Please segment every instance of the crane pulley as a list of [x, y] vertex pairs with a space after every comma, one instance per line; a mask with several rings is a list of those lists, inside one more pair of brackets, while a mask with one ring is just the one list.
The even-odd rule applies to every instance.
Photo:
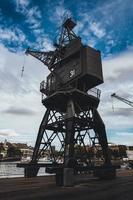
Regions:
[[24, 56], [23, 63], [21, 71], [21, 79], [23, 77], [25, 65], [25, 54]]

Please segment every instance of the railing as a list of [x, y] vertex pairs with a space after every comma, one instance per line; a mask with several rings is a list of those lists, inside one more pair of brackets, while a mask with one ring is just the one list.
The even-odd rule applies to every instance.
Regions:
[[[50, 89], [47, 84], [46, 81], [42, 81], [40, 84], [40, 91], [42, 92], [43, 97], [45, 96], [43, 94], [47, 95], [51, 95], [50, 94], [52, 91], [52, 87], [50, 91]], [[88, 92], [88, 94], [93, 96], [99, 99], [100, 99], [101, 92], [102, 91], [96, 88], [91, 88], [93, 89], [88, 90], [87, 94]]]
[[86, 92], [90, 95], [94, 96], [99, 99], [100, 99], [101, 92], [102, 91], [96, 88], [93, 88], [87, 91], [89, 92]]
[[54, 92], [54, 89], [55, 85], [53, 84], [49, 85], [46, 81], [42, 81], [40, 84], [40, 92], [41, 90], [42, 94], [46, 94], [44, 95], [48, 96]]
[[[24, 168], [17, 167], [17, 163], [19, 162], [0, 162], [0, 179], [3, 178], [11, 178], [20, 177], [24, 177]], [[41, 167], [39, 171], [38, 176], [44, 176], [46, 175], [45, 168], [43, 167]]]
[[46, 81], [42, 81], [40, 84], [40, 91], [42, 91], [46, 90], [47, 86]]

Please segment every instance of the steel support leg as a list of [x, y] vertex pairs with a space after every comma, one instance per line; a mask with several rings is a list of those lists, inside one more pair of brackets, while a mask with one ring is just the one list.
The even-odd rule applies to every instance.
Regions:
[[65, 167], [69, 167], [71, 163], [71, 162], [74, 158], [73, 159], [74, 153], [74, 136], [75, 132], [74, 127], [74, 119], [75, 113], [74, 104], [72, 100], [69, 100], [68, 102], [66, 116], [66, 129], [65, 144], [64, 160]]
[[116, 177], [116, 170], [113, 166], [112, 168], [111, 161], [111, 157], [108, 146], [107, 137], [106, 133], [105, 126], [102, 119], [101, 118], [97, 110], [95, 109], [93, 113], [94, 125], [94, 130], [97, 135], [98, 135], [99, 141], [100, 144], [102, 148], [103, 154], [105, 161], [104, 166], [98, 169], [95, 169], [94, 171], [94, 175], [100, 178], [101, 179], [112, 179]]
[[33, 177], [37, 176], [39, 169], [39, 167], [37, 165], [38, 156], [39, 150], [41, 143], [45, 128], [45, 127], [47, 123], [50, 111], [49, 109], [48, 109], [45, 114], [40, 125], [37, 138], [35, 145], [33, 154], [31, 162], [30, 161], [29, 165], [26, 166], [24, 170], [24, 176], [27, 177]]
[[71, 99], [68, 101], [66, 115], [66, 129], [65, 146], [64, 159], [64, 163], [65, 167], [64, 168], [63, 174], [64, 182], [63, 180], [64, 186], [73, 186], [74, 182], [74, 169], [75, 165], [74, 152], [74, 136], [75, 132], [74, 125], [74, 118], [75, 114], [74, 103]]
[[37, 138], [35, 145], [33, 154], [32, 159], [31, 163], [32, 161], [32, 163], [36, 163], [37, 161], [39, 150], [43, 136], [45, 128], [46, 124], [47, 126], [48, 119], [50, 112], [50, 111], [51, 110], [47, 109], [40, 125], [38, 133]]
[[99, 142], [102, 148], [103, 153], [105, 160], [105, 165], [111, 165], [111, 159], [108, 146], [107, 137], [104, 123], [97, 110], [95, 109], [93, 113], [94, 125], [94, 130], [95, 132], [98, 136]]

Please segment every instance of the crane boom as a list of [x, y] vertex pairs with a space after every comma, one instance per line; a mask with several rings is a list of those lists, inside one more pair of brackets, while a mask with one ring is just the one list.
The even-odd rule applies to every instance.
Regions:
[[132, 107], [133, 107], [133, 102], [126, 99], [117, 95], [115, 94], [117, 93], [113, 93], [111, 96], [113, 99], [113, 97], [127, 104]]
[[57, 51], [42, 52], [31, 50], [29, 49], [31, 48], [27, 48], [26, 52], [25, 52], [27, 56], [29, 54], [41, 61], [42, 63], [46, 65], [53, 75], [56, 76], [56, 77], [60, 84], [61, 82], [62, 84], [62, 81], [58, 74], [55, 73], [53, 69], [54, 62], [55, 64], [56, 62], [56, 61], [58, 58], [57, 54], [56, 56], [57, 52]]
[[48, 69], [51, 69], [51, 67], [55, 61], [56, 59], [55, 55], [55, 51], [43, 52], [36, 51], [32, 50], [29, 48], [27, 48], [26, 52], [25, 52], [27, 56], [29, 54], [41, 61], [41, 62], [47, 66], [48, 66]]
[[45, 65], [47, 66], [50, 71], [57, 79], [59, 83], [63, 83], [63, 81], [60, 76], [59, 74], [55, 73], [55, 72], [54, 68], [56, 67], [56, 63], [57, 63], [63, 58], [65, 51], [65, 47], [67, 43], [68, 45], [71, 41], [72, 40], [76, 38], [80, 38], [73, 32], [73, 28], [77, 25], [70, 19], [72, 18], [68, 18], [63, 24], [62, 27], [61, 32], [58, 39], [54, 45], [57, 48], [53, 51], [50, 51], [44, 52], [33, 50], [29, 48], [27, 48], [26, 52], [25, 52], [27, 56], [29, 54], [39, 60]]
[[46, 65], [51, 72], [54, 68], [54, 64], [55, 64], [62, 59], [62, 57], [64, 54], [65, 50], [64, 46], [69, 43], [69, 42], [75, 38], [78, 38], [75, 33], [74, 33], [72, 29], [75, 27], [76, 23], [75, 23], [70, 19], [72, 18], [68, 18], [65, 22], [66, 23], [63, 23], [61, 32], [58, 39], [54, 45], [57, 48], [53, 51], [42, 52], [40, 51], [32, 50], [29, 48], [28, 47], [25, 53], [28, 55], [29, 54], [31, 55], [42, 62], [42, 63]]

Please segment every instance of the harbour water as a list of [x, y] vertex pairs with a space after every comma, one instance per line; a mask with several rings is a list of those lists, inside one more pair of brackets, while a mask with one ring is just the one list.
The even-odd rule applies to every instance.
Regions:
[[[24, 177], [24, 170], [23, 168], [19, 168], [15, 165], [17, 165], [17, 162], [0, 162], [0, 178], [7, 178], [20, 177]], [[40, 168], [38, 175], [39, 176], [40, 176], [49, 175], [45, 173], [45, 168]]]

